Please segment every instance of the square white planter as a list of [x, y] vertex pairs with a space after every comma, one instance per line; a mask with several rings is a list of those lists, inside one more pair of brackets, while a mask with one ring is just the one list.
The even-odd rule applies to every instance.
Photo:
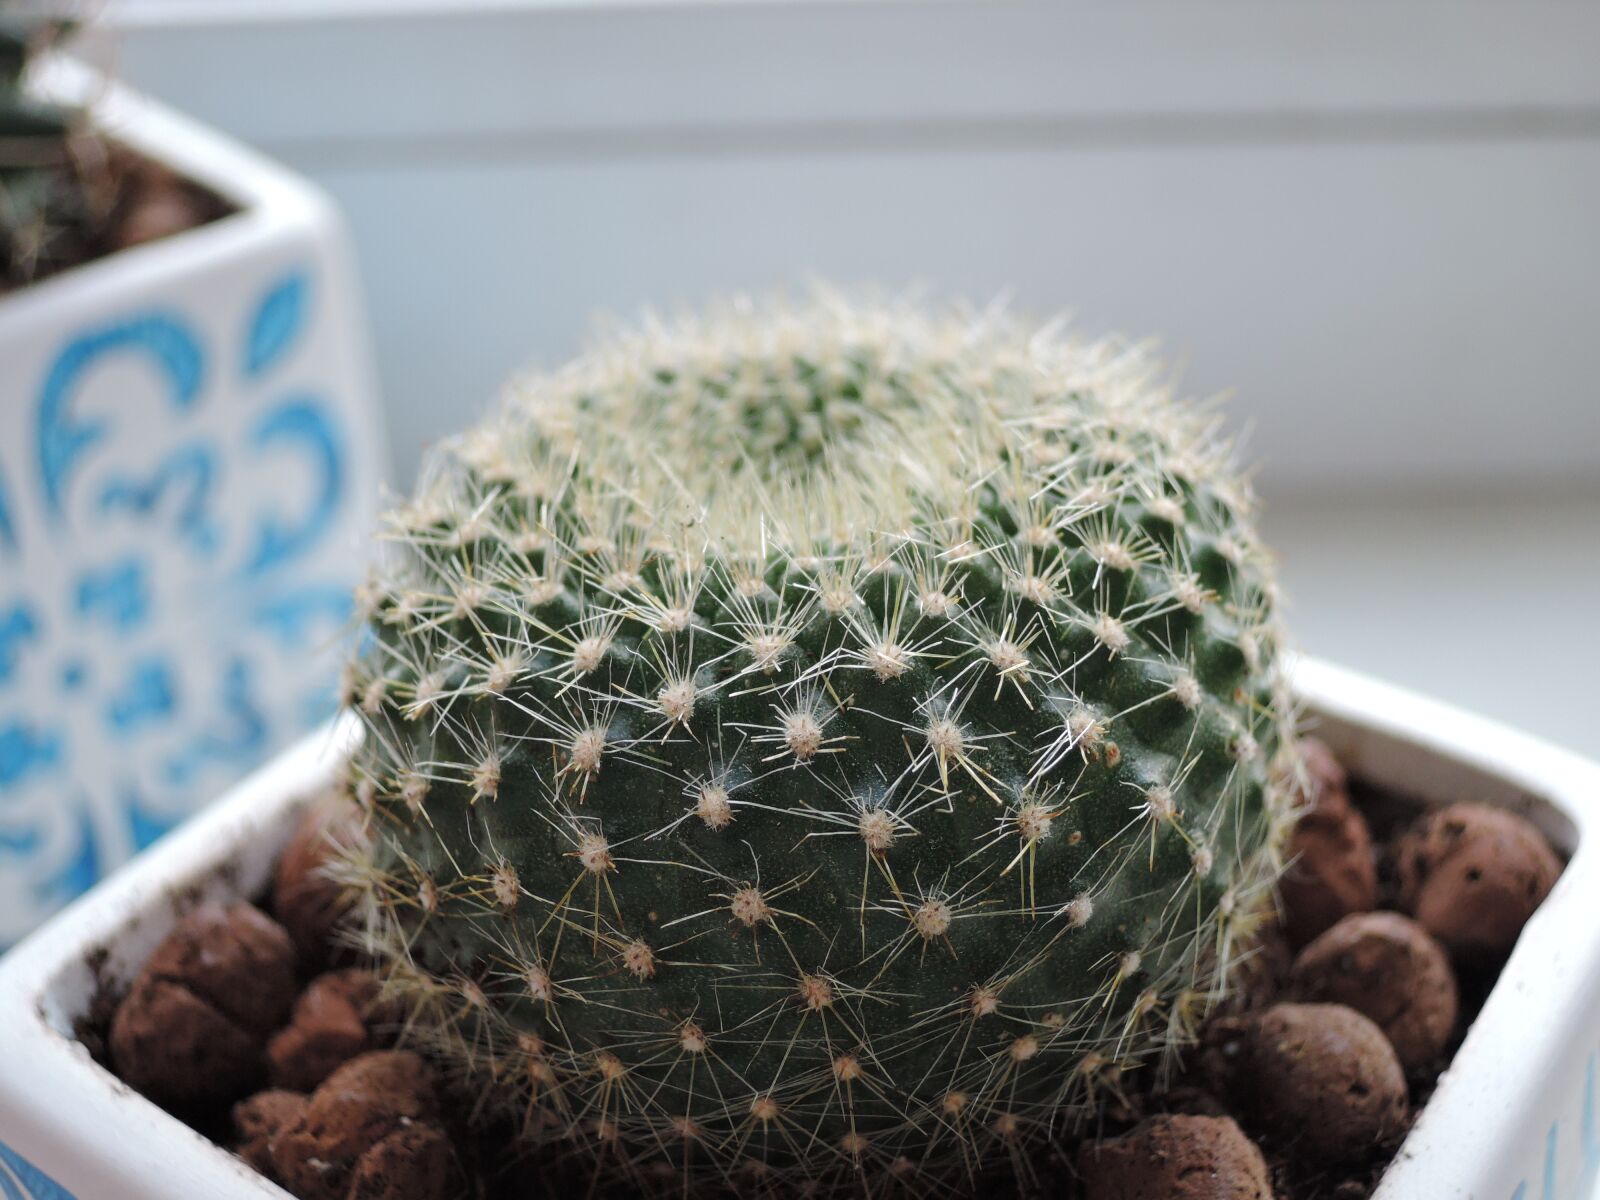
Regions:
[[[1571, 859], [1562, 877], [1523, 934], [1491, 995], [1380, 1187], [1376, 1200], [1581, 1200], [1591, 1195], [1600, 1161], [1600, 1004], [1600, 941], [1593, 929], [1600, 902], [1600, 766], [1463, 712], [1309, 659], [1296, 667], [1296, 684], [1324, 736], [1355, 777], [1433, 803], [1470, 799], [1505, 805], [1531, 817]], [[181, 1200], [264, 1200], [286, 1194], [122, 1084], [92, 1060], [70, 1032], [102, 982], [126, 983], [185, 906], [204, 898], [256, 894], [263, 888], [304, 800], [330, 782], [357, 728], [346, 720], [303, 742], [236, 787], [221, 803], [40, 930], [0, 964], [0, 1196], [9, 1183], [24, 1200]]]
[[[1587, 1200], [1600, 1167], [1597, 1073], [1600, 1059], [1600, 942], [1593, 923], [1600, 906], [1600, 765], [1446, 706], [1316, 661], [1301, 661], [1295, 681], [1322, 735], [1356, 777], [1434, 803], [1481, 799], [1528, 815], [1572, 859], [1548, 899], [1527, 926], [1496, 987], [1383, 1181], [1376, 1200]], [[349, 719], [318, 733], [243, 782], [210, 811], [54, 920], [0, 963], [0, 1196], [9, 1180], [25, 1200], [158, 1200], [286, 1197], [281, 1190], [113, 1078], [71, 1035], [102, 981], [126, 983], [187, 905], [262, 891], [305, 799], [329, 784], [358, 728]]]
[[96, 260], [0, 298], [0, 950], [290, 740], [331, 715], [338, 641], [371, 528], [384, 454], [365, 333], [343, 224], [319, 191], [258, 155], [66, 61], [56, 61], [38, 82], [46, 96], [90, 105], [92, 123], [112, 138], [222, 196], [236, 210], [212, 223]]

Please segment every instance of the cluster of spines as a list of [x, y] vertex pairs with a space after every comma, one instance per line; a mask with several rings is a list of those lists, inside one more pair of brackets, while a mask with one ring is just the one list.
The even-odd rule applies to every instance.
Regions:
[[[944, 1187], [1002, 1151], [1028, 1170], [1034, 1142], [1089, 1114], [1122, 1072], [1165, 1059], [1219, 995], [1273, 877], [1274, 804], [1265, 757], [1284, 745], [1291, 710], [1276, 675], [1269, 574], [1249, 530], [1247, 500], [1203, 418], [1159, 393], [1141, 359], [1121, 351], [826, 306], [762, 324], [737, 317], [690, 336], [653, 334], [528, 387], [501, 418], [457, 442], [391, 530], [397, 553], [363, 596], [374, 634], [347, 685], [370, 730], [355, 782], [381, 836], [366, 876], [374, 935], [417, 1000], [417, 1028], [524, 1116], [529, 1139], [560, 1142], [631, 1176], [808, 1186], [837, 1177]], [[957, 964], [986, 950], [962, 934], [982, 927], [1007, 950], [970, 979]], [[964, 978], [962, 987], [910, 992], [920, 977]]]

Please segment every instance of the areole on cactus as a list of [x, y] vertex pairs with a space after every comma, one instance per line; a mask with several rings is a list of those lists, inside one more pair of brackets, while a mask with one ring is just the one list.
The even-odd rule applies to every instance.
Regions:
[[1207, 409], [1173, 399], [1144, 352], [984, 315], [921, 315], [903, 306], [859, 307], [825, 294], [800, 305], [736, 305], [707, 318], [615, 336], [559, 373], [521, 379], [498, 414], [438, 450], [414, 499], [391, 515], [390, 546], [363, 597], [371, 633], [346, 682], [368, 730], [352, 772], [375, 839], [361, 863], [369, 936], [412, 1001], [414, 1034], [483, 1087], [530, 1143], [637, 1187], [860, 1187], [903, 1178], [918, 1195], [962, 1187], [994, 1157], [1028, 1170], [1030, 1149], [1092, 1115], [1122, 1071], [1167, 1063], [1226, 987], [1273, 884], [1292, 771], [1292, 708], [1280, 674], [1271, 570], [1251, 524], [1251, 498]]

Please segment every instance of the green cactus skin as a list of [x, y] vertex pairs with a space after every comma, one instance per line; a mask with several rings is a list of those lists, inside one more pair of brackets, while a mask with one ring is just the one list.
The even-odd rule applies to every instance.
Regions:
[[798, 307], [737, 306], [707, 319], [620, 336], [558, 374], [520, 381], [500, 414], [439, 450], [414, 501], [391, 515], [391, 551], [361, 596], [371, 635], [345, 681], [368, 732], [351, 770], [375, 843], [355, 872], [365, 886], [370, 938], [414, 1003], [413, 1033], [473, 1080], [534, 1150], [639, 1190], [960, 1191], [993, 1159], [1029, 1176], [1043, 1143], [1090, 1118], [1124, 1071], [1168, 1062], [1225, 988], [1277, 873], [1293, 715], [1281, 677], [1270, 568], [1250, 523], [1251, 500], [1207, 411], [1169, 398], [1142, 352], [984, 317], [928, 317], [821, 296]]

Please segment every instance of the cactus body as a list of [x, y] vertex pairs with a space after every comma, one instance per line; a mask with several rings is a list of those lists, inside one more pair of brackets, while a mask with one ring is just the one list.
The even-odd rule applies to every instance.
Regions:
[[523, 1136], [637, 1185], [861, 1186], [904, 1180], [915, 1195], [957, 1185], [995, 1157], [1029, 1170], [1030, 1148], [1093, 1112], [1121, 1072], [1165, 1059], [1218, 997], [1273, 876], [1282, 805], [1270, 764], [1286, 747], [1291, 713], [1278, 675], [1269, 570], [1250, 524], [1250, 499], [1204, 411], [1169, 399], [1141, 353], [1007, 324], [853, 308], [824, 297], [803, 308], [728, 312], [704, 322], [621, 337], [560, 373], [520, 382], [501, 414], [440, 450], [415, 500], [392, 515], [392, 550], [363, 596], [372, 633], [346, 684], [368, 727], [354, 777], [377, 837], [364, 867], [371, 933], [415, 1003], [415, 1028], [517, 1118]]

